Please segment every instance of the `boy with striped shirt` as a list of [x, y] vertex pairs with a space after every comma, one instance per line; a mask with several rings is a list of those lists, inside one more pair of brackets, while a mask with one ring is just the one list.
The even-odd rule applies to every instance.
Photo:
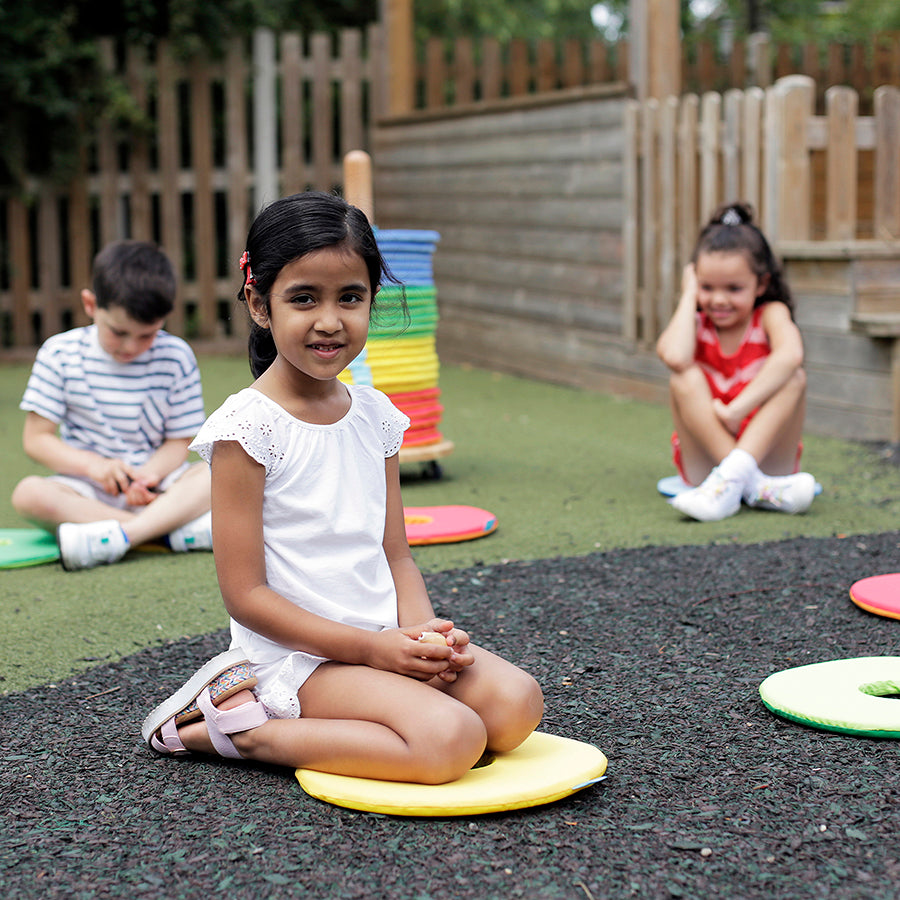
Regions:
[[167, 543], [174, 550], [211, 549], [209, 471], [204, 463], [188, 464], [188, 445], [205, 420], [199, 371], [193, 352], [184, 341], [162, 330], [175, 299], [175, 273], [166, 255], [152, 243], [120, 240], [104, 248], [94, 260], [92, 290], [82, 290], [82, 304], [93, 324], [52, 336], [39, 350], [20, 406], [26, 413], [22, 444], [29, 457], [56, 473], [47, 477], [32, 475], [19, 482], [12, 495], [13, 506], [24, 517], [49, 530], [56, 529], [63, 567], [69, 571], [119, 561], [132, 546], [152, 541]]

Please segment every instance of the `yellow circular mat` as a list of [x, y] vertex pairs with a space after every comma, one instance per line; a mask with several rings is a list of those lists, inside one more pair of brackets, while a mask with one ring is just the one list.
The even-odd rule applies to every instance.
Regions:
[[440, 785], [428, 785], [341, 776], [305, 769], [297, 769], [295, 775], [306, 794], [338, 806], [384, 814], [408, 816], [466, 816], [518, 809], [552, 802], [598, 782], [606, 771], [607, 758], [600, 750], [589, 744], [536, 731], [514, 751], [493, 756], [486, 764], [472, 769], [458, 781]]

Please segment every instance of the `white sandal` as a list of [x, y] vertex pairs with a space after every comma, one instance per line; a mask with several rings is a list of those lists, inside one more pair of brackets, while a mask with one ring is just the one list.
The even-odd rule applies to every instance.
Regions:
[[218, 655], [203, 666], [175, 693], [151, 712], [142, 725], [142, 736], [152, 751], [164, 756], [182, 756], [190, 753], [178, 737], [178, 727], [202, 716], [206, 720], [209, 736], [217, 752], [223, 757], [237, 759], [242, 758], [228, 735], [257, 727], [268, 720], [264, 707], [255, 700], [227, 710], [220, 710], [215, 706], [239, 691], [254, 687], [256, 682], [244, 653], [238, 648]]

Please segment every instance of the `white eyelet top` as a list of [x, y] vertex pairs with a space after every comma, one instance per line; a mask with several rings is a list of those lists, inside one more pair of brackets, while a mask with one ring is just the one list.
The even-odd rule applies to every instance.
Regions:
[[[190, 447], [209, 463], [215, 441], [237, 441], [249, 456], [264, 467], [263, 532], [268, 586], [302, 608], [332, 620], [370, 630], [397, 626], [397, 597], [383, 546], [386, 498], [385, 459], [398, 452], [410, 420], [381, 392], [366, 385], [349, 385], [351, 405], [346, 415], [333, 424], [321, 425], [300, 421], [259, 391], [249, 387], [230, 397], [205, 423]], [[298, 717], [297, 690], [324, 659], [284, 647], [231, 619], [232, 646], [244, 649], [259, 681], [256, 692], [273, 717]]]

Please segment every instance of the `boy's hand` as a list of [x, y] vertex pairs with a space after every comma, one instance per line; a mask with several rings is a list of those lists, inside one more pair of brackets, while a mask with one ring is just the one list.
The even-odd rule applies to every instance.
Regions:
[[125, 492], [126, 502], [131, 506], [146, 506], [158, 497], [158, 493], [146, 485], [139, 481], [132, 481]]
[[92, 464], [87, 474], [89, 478], [101, 486], [106, 493], [116, 495], [126, 492], [132, 480], [132, 467], [122, 460], [97, 457], [96, 461]]
[[142, 506], [147, 505], [157, 498], [159, 494], [158, 485], [161, 480], [159, 476], [154, 473], [133, 470], [128, 488], [125, 493], [127, 501], [131, 506]]

